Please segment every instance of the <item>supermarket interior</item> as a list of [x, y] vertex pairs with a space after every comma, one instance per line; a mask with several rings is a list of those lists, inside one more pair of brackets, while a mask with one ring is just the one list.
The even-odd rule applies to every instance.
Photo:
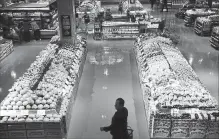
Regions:
[[[0, 139], [139, 139], [192, 139], [196, 138], [219, 139], [219, 110], [218, 106], [219, 96], [219, 0], [213, 0], [99, 0], [0, 0]], [[124, 99], [125, 103], [124, 107], [128, 109], [128, 118], [123, 115], [124, 119], [116, 117], [122, 110], [117, 108], [115, 103], [118, 98]], [[105, 132], [107, 126], [110, 126], [109, 132]], [[117, 136], [124, 133], [125, 136]]]

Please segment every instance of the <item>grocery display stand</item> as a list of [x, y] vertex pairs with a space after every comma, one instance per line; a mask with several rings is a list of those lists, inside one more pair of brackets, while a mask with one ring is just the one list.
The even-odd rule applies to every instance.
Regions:
[[[219, 20], [217, 19], [219, 16], [219, 15], [214, 15], [212, 16], [211, 16], [199, 18], [196, 19], [195, 24], [194, 30], [196, 34], [203, 36], [210, 36], [213, 28], [214, 27], [219, 25]], [[209, 19], [212, 17], [213, 19]], [[215, 17], [214, 19], [213, 16]]]
[[[150, 76], [150, 72], [152, 72], [158, 68], [169, 68], [173, 70], [177, 64], [172, 67], [172, 61], [181, 59], [185, 62], [183, 68], [187, 70], [191, 69], [191, 74], [194, 74], [192, 80], [197, 80], [197, 82], [200, 82], [185, 59], [178, 49], [171, 44], [167, 45], [168, 39], [164, 42], [165, 38], [159, 36], [156, 40], [156, 34], [153, 38], [153, 34], [152, 36], [143, 36], [138, 37], [135, 43], [134, 54], [135, 52], [141, 87], [143, 94], [143, 98], [146, 116], [146, 120], [148, 125], [150, 138], [153, 139], [167, 139], [172, 138], [177, 139], [210, 138], [217, 138], [219, 134], [219, 112], [218, 107], [216, 103], [211, 103], [215, 106], [208, 105], [210, 106], [205, 105], [203, 109], [202, 106], [204, 105], [196, 106], [188, 104], [176, 104], [173, 102], [169, 103], [169, 99], [165, 99], [162, 101], [160, 101], [161, 105], [156, 105], [153, 94], [157, 96], [158, 91], [154, 91], [153, 88], [165, 87], [165, 86], [161, 85], [162, 80], [157, 78], [155, 74], [151, 75]], [[153, 86], [149, 83], [158, 83], [157, 87]], [[176, 72], [177, 76], [185, 76], [185, 74], [180, 74]], [[202, 88], [202, 84], [200, 83], [196, 86]], [[190, 76], [186, 75], [188, 77], [183, 77], [183, 79], [190, 78]], [[163, 74], [157, 71], [158, 76]], [[168, 89], [166, 90], [159, 90], [163, 92], [167, 91]], [[158, 44], [163, 40], [164, 41], [162, 44]], [[172, 91], [177, 94], [177, 90]], [[170, 104], [173, 106], [164, 106]], [[154, 82], [152, 80], [157, 80], [159, 81]], [[153, 70], [149, 69], [153, 66]], [[179, 71], [184, 72], [183, 69]], [[153, 75], [156, 78], [153, 79]], [[177, 84], [181, 86], [181, 83]], [[192, 88], [191, 91], [195, 91]], [[159, 56], [160, 62], [158, 59]], [[149, 43], [147, 43], [147, 39]], [[166, 71], [162, 73], [166, 73]], [[157, 101], [159, 101], [157, 97]], [[190, 90], [190, 88], [187, 89]]]
[[198, 16], [199, 17], [204, 17], [216, 14], [216, 12], [214, 11], [206, 11], [206, 13], [204, 9], [196, 9], [194, 10], [187, 10], [185, 14], [185, 20], [184, 18], [185, 26], [188, 27], [193, 27]]
[[212, 47], [217, 48], [218, 50], [219, 46], [219, 27], [214, 27], [212, 33], [210, 41]]
[[11, 53], [12, 53], [14, 49], [13, 48], [13, 44], [12, 40], [10, 40], [0, 39], [0, 61], [1, 61], [5, 58]]
[[[46, 65], [41, 67], [37, 70], [41, 76], [38, 76], [38, 74], [34, 75], [36, 79], [28, 86], [34, 90], [39, 89], [40, 84], [35, 87], [39, 82], [46, 81], [41, 79], [41, 77], [49, 76], [48, 72], [52, 68], [57, 68], [52, 66], [50, 63], [56, 64], [52, 61], [57, 60], [57, 58], [61, 56], [59, 55], [68, 56], [64, 54], [67, 53], [71, 54], [75, 51], [75, 59], [79, 59], [77, 63], [80, 64], [75, 66], [75, 70], [73, 74], [70, 70], [72, 79], [67, 79], [72, 81], [71, 82], [71, 86], [68, 86], [71, 91], [57, 99], [56, 103], [55, 108], [45, 108], [41, 109], [39, 108], [34, 108], [28, 109], [26, 105], [24, 110], [6, 110], [3, 108], [5, 103], [8, 101], [9, 97], [7, 97], [1, 102], [0, 121], [0, 139], [66, 139], [66, 136], [69, 129], [69, 126], [72, 114], [73, 107], [77, 93], [77, 91], [86, 57], [87, 51], [85, 47], [86, 43], [81, 44], [82, 40], [77, 39], [77, 45], [80, 50], [73, 48], [67, 44], [61, 47], [57, 47], [56, 43], [59, 43], [57, 36], [45, 49], [43, 53], [40, 53], [42, 57], [45, 61], [39, 61]], [[29, 75], [29, 80], [31, 80], [31, 73], [25, 73], [26, 77]], [[81, 52], [81, 56], [78, 55], [79, 50]], [[35, 63], [39, 63], [38, 58]], [[29, 68], [27, 72], [32, 72]], [[68, 81], [64, 84], [69, 84], [70, 82]], [[39, 69], [43, 70], [44, 72], [39, 71]], [[3, 118], [7, 118], [6, 122]], [[13, 86], [10, 90], [11, 91], [13, 90]], [[28, 119], [33, 117], [33, 120]], [[46, 68], [48, 71], [44, 71]], [[25, 77], [22, 77], [25, 81]], [[55, 119], [51, 119], [52, 116]], [[9, 119], [15, 119], [11, 121]], [[35, 100], [35, 104], [37, 103]]]

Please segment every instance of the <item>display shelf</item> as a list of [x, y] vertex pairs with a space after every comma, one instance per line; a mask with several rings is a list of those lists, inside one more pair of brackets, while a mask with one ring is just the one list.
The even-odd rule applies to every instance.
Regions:
[[1, 61], [5, 58], [11, 53], [12, 53], [14, 49], [13, 48], [13, 44], [12, 40], [10, 40], [0, 39], [0, 61]]
[[219, 27], [214, 27], [213, 30], [210, 41], [212, 47], [217, 48], [218, 50], [219, 46], [219, 32], [218, 34], [219, 30], [218, 32], [219, 28]]
[[210, 36], [211, 33], [214, 26], [218, 26], [219, 24], [219, 15], [211, 15], [213, 16], [202, 17], [198, 17], [195, 22], [195, 26], [194, 29], [196, 34], [203, 36]]
[[[141, 36], [136, 40], [134, 52], [136, 56], [136, 58], [141, 87], [143, 92], [144, 105], [146, 113], [146, 118], [149, 129], [149, 134], [151, 138], [195, 138], [200, 138], [210, 133], [213, 136], [218, 136], [219, 115], [218, 106], [216, 101], [210, 94], [200, 81], [197, 76], [183, 56], [177, 48], [173, 44], [169, 39], [158, 36], [154, 34], [145, 37]], [[201, 96], [205, 94], [205, 101], [199, 98], [194, 100], [201, 102], [194, 105], [192, 98], [190, 103], [186, 102], [188, 95], [185, 95], [186, 91], [190, 95], [194, 93]], [[174, 99], [169, 94], [170, 92], [177, 94], [177, 97], [173, 97]], [[168, 82], [175, 82], [172, 80], [177, 80], [176, 84], [168, 85]], [[216, 122], [215, 126], [210, 126], [214, 120]], [[181, 100], [180, 94], [184, 97], [183, 102], [179, 101]], [[162, 99], [159, 105], [159, 98], [160, 94]], [[205, 103], [207, 101], [211, 103], [202, 104], [200, 103]], [[190, 82], [193, 86], [189, 86]], [[213, 130], [213, 133], [208, 132]], [[171, 76], [167, 76], [168, 73]], [[168, 77], [168, 80], [164, 79]], [[171, 106], [166, 106], [170, 104]], [[178, 103], [172, 102], [174, 101]]]
[[198, 16], [199, 17], [204, 17], [217, 14], [217, 12], [215, 11], [210, 10], [206, 11], [206, 9], [194, 9], [190, 10], [187, 10], [185, 14], [185, 20], [184, 18], [185, 26], [189, 27], [194, 26], [195, 22]]
[[[49, 95], [49, 98], [54, 98], [54, 94], [60, 93], [60, 97], [62, 101], [56, 103], [57, 109], [53, 107], [48, 108], [44, 107], [40, 108], [39, 106], [43, 103], [45, 107], [50, 101], [45, 101], [46, 105], [42, 100], [40, 105], [37, 100], [33, 101], [34, 105], [28, 104], [33, 107], [28, 108], [26, 104], [20, 104], [25, 106], [23, 110], [16, 110], [16, 108], [10, 109], [10, 108], [7, 102], [13, 102], [10, 99], [10, 95], [14, 94], [16, 99], [17, 94], [15, 93], [18, 88], [10, 89], [11, 92], [9, 94], [3, 101], [1, 104], [0, 119], [0, 128], [4, 130], [4, 133], [9, 133], [0, 135], [0, 139], [9, 136], [14, 137], [20, 134], [22, 138], [26, 138], [30, 139], [34, 138], [47, 139], [49, 138], [62, 139], [66, 136], [68, 129], [71, 117], [71, 112], [73, 109], [73, 105], [76, 97], [78, 85], [80, 81], [80, 78], [82, 73], [87, 51], [85, 47], [86, 44], [81, 37], [77, 36], [76, 46], [75, 47], [70, 44], [63, 44], [54, 55], [48, 70], [42, 75], [42, 79], [38, 79], [39, 83], [31, 93], [34, 93], [28, 97], [26, 93], [26, 99], [30, 100], [32, 96], [37, 95], [36, 97], [41, 97], [44, 95], [44, 99], [46, 98], [46, 94], [42, 94], [45, 91], [49, 91], [47, 87], [47, 90], [44, 85], [51, 87], [49, 92], [53, 92], [52, 95]], [[59, 43], [60, 37], [53, 37], [51, 41], [55, 45]], [[56, 92], [50, 90], [55, 88], [58, 89], [63, 89]], [[40, 57], [43, 57], [47, 59], [48, 55], [41, 54]], [[25, 93], [25, 90], [21, 88], [20, 93]], [[35, 103], [39, 107], [33, 110]], [[62, 84], [63, 85], [59, 84], [59, 79], [62, 80]], [[56, 72], [61, 72], [58, 74], [51, 75]], [[18, 101], [24, 101], [21, 97]], [[57, 78], [58, 76], [62, 76], [62, 78]], [[60, 62], [64, 59], [64, 63]], [[17, 82], [15, 86], [19, 86]], [[50, 49], [46, 48], [47, 52]], [[53, 99], [54, 103], [57, 100]], [[53, 45], [51, 43], [50, 47]], [[19, 133], [17, 131], [19, 128]], [[17, 105], [18, 103], [14, 104]], [[62, 88], [65, 87], [65, 89]]]

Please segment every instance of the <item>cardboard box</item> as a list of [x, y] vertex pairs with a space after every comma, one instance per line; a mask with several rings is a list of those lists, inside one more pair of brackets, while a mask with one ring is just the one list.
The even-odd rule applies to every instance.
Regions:
[[39, 129], [39, 130], [44, 128], [43, 125], [43, 123], [41, 122], [29, 122], [31, 123], [26, 123], [26, 129]]
[[27, 137], [44, 137], [45, 136], [44, 131], [45, 130], [27, 130]]
[[61, 130], [57, 129], [47, 129], [49, 130], [45, 130], [45, 136], [48, 137], [62, 137], [62, 133]]
[[8, 125], [8, 130], [21, 130], [25, 129], [25, 124], [23, 123], [11, 123], [9, 124]]
[[17, 139], [18, 138], [26, 138], [27, 137], [26, 130], [19, 130], [15, 131], [8, 131], [9, 138]]
[[4, 139], [8, 138], [8, 132], [6, 131], [0, 131], [0, 139]]

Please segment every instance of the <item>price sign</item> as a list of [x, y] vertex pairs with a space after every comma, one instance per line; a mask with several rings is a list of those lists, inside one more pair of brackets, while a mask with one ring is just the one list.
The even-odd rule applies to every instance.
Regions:
[[62, 32], [63, 36], [67, 36], [65, 37], [71, 36], [71, 26], [70, 15], [62, 15], [61, 18]]
[[27, 110], [21, 110], [19, 114], [20, 115], [28, 115], [29, 113], [29, 111]]
[[17, 114], [15, 110], [0, 110], [0, 116], [13, 116]]
[[45, 110], [37, 110], [37, 115], [45, 115]]

